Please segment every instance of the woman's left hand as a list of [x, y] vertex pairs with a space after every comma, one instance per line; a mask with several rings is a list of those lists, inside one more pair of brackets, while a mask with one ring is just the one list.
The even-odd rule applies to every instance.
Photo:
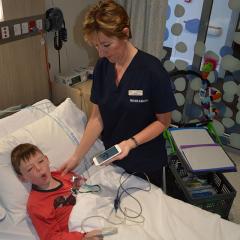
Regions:
[[131, 150], [136, 147], [135, 143], [130, 139], [122, 141], [118, 144], [117, 144], [120, 148], [121, 149], [121, 153], [117, 155], [117, 156], [113, 158], [108, 162], [105, 164], [103, 165], [107, 165], [116, 160], [120, 160], [124, 158], [129, 154], [130, 150]]

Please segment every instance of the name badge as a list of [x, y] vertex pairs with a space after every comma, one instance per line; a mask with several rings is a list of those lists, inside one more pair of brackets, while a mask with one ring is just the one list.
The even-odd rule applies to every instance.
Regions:
[[128, 95], [131, 96], [143, 96], [143, 90], [128, 90]]

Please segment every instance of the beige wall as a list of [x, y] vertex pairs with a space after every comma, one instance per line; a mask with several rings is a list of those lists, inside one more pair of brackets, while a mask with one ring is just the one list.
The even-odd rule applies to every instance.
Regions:
[[[96, 0], [45, 0], [46, 10], [53, 7], [57, 7], [61, 9], [64, 15], [65, 22], [68, 33], [68, 41], [63, 44], [63, 47], [60, 52], [61, 54], [61, 69], [63, 73], [76, 69], [80, 67], [86, 67], [95, 65], [98, 56], [96, 51], [92, 48], [87, 45], [83, 40], [81, 32], [82, 24], [82, 20], [85, 12], [88, 6], [96, 2]], [[54, 75], [58, 73], [58, 55], [57, 50], [54, 49], [53, 42], [54, 34], [55, 33], [51, 32], [47, 34], [47, 40], [49, 56], [49, 60], [51, 67], [50, 71], [51, 73], [51, 78], [53, 81]]]
[[44, 12], [45, 6], [44, 0], [2, 0], [2, 3], [4, 15], [4, 20], [8, 20], [26, 17], [42, 14]]
[[[49, 97], [49, 89], [47, 79], [47, 75], [45, 59], [44, 45], [41, 44], [41, 35], [36, 36], [0, 45], [0, 109], [8, 107], [12, 105], [25, 104], [30, 104], [39, 100]], [[37, 15], [44, 13], [45, 5], [44, 0], [39, 0], [35, 1], [29, 0], [3, 0], [3, 11], [5, 20], [8, 20]]]

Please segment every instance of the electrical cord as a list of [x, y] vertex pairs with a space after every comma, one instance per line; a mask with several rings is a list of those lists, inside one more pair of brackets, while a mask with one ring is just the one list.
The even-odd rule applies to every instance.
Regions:
[[[114, 225], [126, 224], [126, 220], [139, 224], [144, 222], [145, 220], [144, 216], [142, 216], [142, 207], [140, 201], [129, 192], [131, 190], [139, 190], [143, 191], [148, 192], [151, 190], [151, 185], [148, 176], [144, 173], [143, 173], [147, 180], [149, 184], [149, 188], [145, 189], [138, 187], [128, 187], [126, 188], [123, 186], [127, 181], [132, 176], [136, 174], [136, 172], [132, 174], [128, 174], [125, 170], [121, 175], [119, 180], [120, 184], [117, 191], [117, 195], [115, 199], [114, 200], [113, 207], [110, 213], [108, 218], [103, 216], [97, 215], [90, 216], [84, 219], [83, 220], [80, 227], [83, 232], [86, 232], [84, 228], [84, 226], [89, 219], [96, 218], [100, 218], [104, 220], [108, 223]], [[122, 198], [124, 194], [125, 194], [135, 200], [138, 205], [140, 209], [138, 212], [132, 209], [128, 208], [125, 207], [124, 210], [121, 206], [121, 198]], [[116, 214], [118, 209], [121, 211], [119, 211], [122, 215], [122, 217]], [[112, 215], [113, 213], [116, 221], [110, 220]], [[127, 212], [127, 211], [135, 214], [134, 216], [130, 216]], [[122, 179], [125, 173], [129, 175], [123, 180]], [[139, 222], [137, 219], [139, 219], [140, 218]]]
[[86, 184], [81, 185], [78, 189], [78, 187], [72, 187], [71, 192], [76, 195], [79, 193], [94, 193], [101, 192], [101, 186], [97, 184], [91, 185], [84, 183]]
[[[120, 184], [118, 188], [116, 197], [113, 204], [115, 212], [119, 211], [117, 210], [119, 209], [124, 216], [128, 218], [137, 218], [141, 216], [142, 214], [142, 208], [141, 204], [137, 198], [132, 195], [129, 191], [136, 190], [145, 191], [143, 192], [148, 192], [151, 190], [151, 186], [150, 181], [148, 177], [145, 173], [141, 173], [146, 177], [148, 184], [149, 182], [149, 187], [146, 189], [145, 189], [138, 187], [129, 187], [125, 188], [124, 185], [130, 177], [138, 173], [135, 172], [131, 174], [130, 174], [125, 171], [121, 174], [120, 179], [120, 181], [119, 179]], [[126, 209], [128, 208], [125, 208], [125, 211], [122, 209], [121, 204], [121, 200], [124, 195], [125, 194], [132, 198], [136, 202], [139, 207], [140, 211], [138, 212], [132, 210], [130, 211], [136, 213], [136, 215], [134, 216], [130, 216], [130, 215], [126, 213]], [[128, 176], [122, 181], [124, 174], [128, 174]], [[121, 192], [120, 194], [120, 190], [122, 190]], [[128, 209], [129, 211], [131, 210], [129, 209]]]
[[111, 221], [107, 218], [99, 215], [92, 215], [94, 216], [85, 217], [87, 218], [83, 219], [83, 221], [82, 221], [80, 226], [81, 232], [87, 232], [85, 228], [84, 230], [84, 225], [86, 225], [86, 222], [90, 219], [95, 218], [99, 218], [104, 220], [108, 223], [117, 226], [115, 225], [119, 225], [123, 223], [123, 221], [119, 222], [115, 222]]
[[[127, 172], [123, 172], [121, 175], [119, 180], [120, 184], [117, 191], [117, 195], [115, 199], [114, 200], [114, 205], [113, 209], [114, 209], [116, 214], [118, 208], [124, 216], [125, 217], [132, 219], [140, 217], [142, 213], [142, 208], [141, 204], [137, 198], [133, 196], [132, 195], [129, 191], [135, 190], [139, 190], [147, 192], [151, 190], [151, 185], [148, 176], [144, 173], [143, 173], [148, 181], [149, 185], [149, 189], [145, 189], [137, 187], [131, 187], [125, 188], [124, 185], [130, 177], [137, 173], [129, 174], [128, 175], [123, 181], [122, 179], [125, 173]], [[35, 109], [42, 112], [56, 122], [59, 126], [72, 141], [73, 143], [78, 144], [79, 144], [79, 140], [77, 138], [67, 126], [60, 120], [55, 117], [54, 117], [47, 112], [43, 110], [36, 106], [28, 106], [24, 108], [27, 109]], [[136, 202], [139, 207], [140, 211], [138, 212], [135, 211], [128, 208], [122, 209], [121, 204], [121, 200], [124, 194], [128, 195], [129, 196], [136, 201]], [[82, 190], [77, 191], [80, 193], [99, 192], [102, 188], [98, 185], [86, 185], [86, 189]], [[131, 216], [127, 214], [126, 210], [136, 213], [135, 216]], [[89, 172], [85, 162], [84, 160], [84, 165], [86, 170], [89, 176]], [[119, 191], [122, 190], [121, 192]]]

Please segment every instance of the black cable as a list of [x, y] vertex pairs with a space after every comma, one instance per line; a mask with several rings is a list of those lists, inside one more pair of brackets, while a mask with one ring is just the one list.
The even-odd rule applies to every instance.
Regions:
[[77, 192], [80, 193], [89, 193], [92, 192], [90, 193], [99, 192], [101, 191], [101, 186], [97, 184], [93, 185], [85, 184], [83, 185], [79, 188]]
[[[132, 218], [138, 218], [142, 213], [142, 208], [141, 204], [137, 198], [132, 195], [129, 191], [130, 190], [138, 190], [148, 192], [151, 190], [151, 185], [148, 176], [144, 173], [143, 173], [148, 181], [149, 185], [149, 189], [145, 189], [137, 187], [130, 187], [126, 188], [123, 186], [126, 181], [132, 176], [136, 174], [136, 172], [130, 174], [125, 171], [121, 174], [120, 179], [120, 181], [119, 179], [120, 184], [118, 188], [116, 197], [114, 200], [114, 208], [116, 213], [118, 209], [119, 209], [125, 217]], [[135, 216], [131, 216], [126, 213], [121, 207], [121, 199], [125, 193], [127, 195], [129, 196], [136, 201], [140, 209], [140, 211], [139, 212], [131, 211], [134, 212], [137, 214]], [[122, 177], [123, 177], [126, 172], [128, 175], [122, 182]], [[120, 190], [122, 190], [122, 191], [120, 194]]]
[[58, 33], [59, 35], [59, 39], [64, 42], [68, 41], [67, 40], [67, 29], [65, 27], [65, 22], [62, 24], [64, 24], [62, 28], [60, 29]]
[[60, 35], [60, 31], [55, 31], [54, 38], [54, 48], [59, 51], [59, 49], [60, 51], [63, 45], [62, 40]]
[[61, 73], [61, 59], [60, 50], [58, 50], [58, 63], [59, 69], [59, 73]]

